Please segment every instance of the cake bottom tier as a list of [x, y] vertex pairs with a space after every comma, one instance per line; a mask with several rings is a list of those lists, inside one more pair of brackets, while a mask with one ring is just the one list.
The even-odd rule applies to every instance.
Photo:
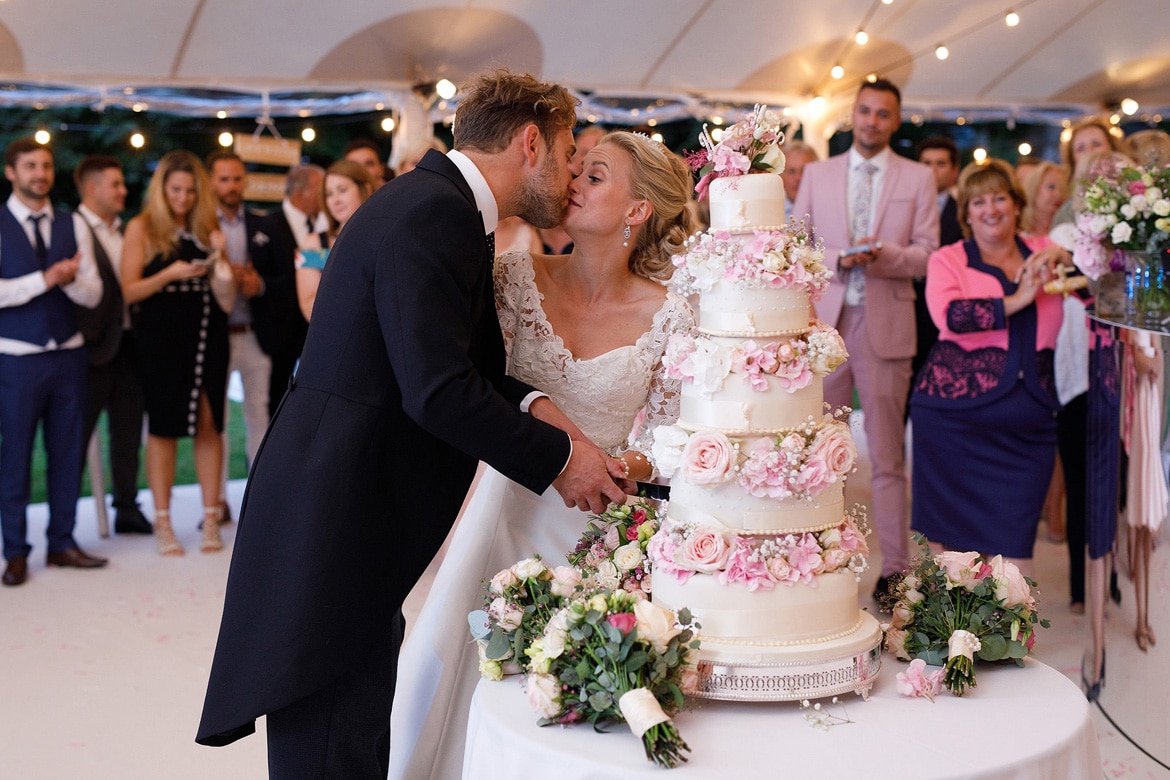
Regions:
[[870, 614], [860, 611], [856, 629], [845, 636], [819, 643], [770, 647], [763, 643], [750, 644], [730, 643], [700, 635], [698, 697], [718, 700], [772, 702], [821, 698], [854, 692], [866, 698], [880, 670], [882, 634], [878, 621]]

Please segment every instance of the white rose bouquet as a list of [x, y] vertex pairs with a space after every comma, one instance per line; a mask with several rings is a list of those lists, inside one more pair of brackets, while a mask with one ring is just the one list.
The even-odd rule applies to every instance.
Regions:
[[1022, 574], [1016, 566], [997, 555], [988, 561], [975, 552], [945, 552], [932, 556], [924, 538], [916, 534], [921, 552], [910, 572], [893, 587], [894, 602], [891, 622], [886, 629], [885, 648], [902, 660], [921, 659], [928, 665], [945, 666], [943, 683], [954, 695], [961, 696], [967, 688], [976, 686], [973, 662], [976, 658], [986, 661], [1013, 661], [1020, 665], [1033, 648], [1035, 641], [1034, 625], [1049, 627], [1049, 621], [1039, 617], [1033, 589], [1036, 583]]
[[660, 766], [671, 768], [687, 760], [684, 752], [690, 751], [669, 717], [683, 706], [688, 681], [693, 681], [698, 645], [689, 611], [675, 613], [621, 590], [597, 593], [570, 601], [548, 621], [544, 634], [528, 648], [528, 675], [524, 683], [529, 700], [541, 716], [540, 725], [589, 722], [597, 728], [606, 723], [625, 722], [642, 742], [648, 759]]

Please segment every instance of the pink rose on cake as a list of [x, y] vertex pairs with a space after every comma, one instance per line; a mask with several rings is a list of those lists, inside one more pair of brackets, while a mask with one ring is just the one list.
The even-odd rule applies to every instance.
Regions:
[[682, 544], [676, 548], [674, 560], [681, 566], [696, 572], [711, 573], [721, 570], [726, 566], [734, 548], [735, 538], [725, 529], [712, 526], [701, 526], [686, 536]]
[[816, 456], [822, 459], [832, 473], [836, 476], [843, 476], [852, 470], [856, 459], [856, 448], [846, 424], [840, 421], [834, 421], [825, 423], [813, 441], [811, 448], [811, 456]]
[[809, 454], [796, 476], [795, 483], [796, 490], [811, 498], [819, 494], [832, 483], [836, 481], [836, 475], [828, 465], [819, 453], [814, 452]]
[[682, 472], [690, 483], [701, 485], [720, 484], [730, 479], [733, 473], [736, 457], [736, 448], [725, 435], [717, 431], [700, 431], [692, 434], [683, 450], [680, 465]]
[[752, 592], [759, 590], [771, 591], [776, 585], [768, 569], [766, 561], [745, 540], [737, 540], [737, 544], [728, 561], [727, 567], [716, 575], [716, 580], [721, 584], [737, 583], [745, 585]]

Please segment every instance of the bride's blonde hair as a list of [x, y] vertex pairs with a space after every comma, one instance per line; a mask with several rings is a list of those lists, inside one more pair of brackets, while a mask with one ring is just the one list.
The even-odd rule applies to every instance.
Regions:
[[634, 162], [630, 175], [632, 197], [651, 204], [652, 213], [639, 232], [629, 260], [630, 271], [647, 278], [668, 279], [673, 272], [671, 256], [680, 252], [689, 236], [694, 232], [695, 224], [688, 206], [693, 185], [691, 174], [684, 161], [661, 144], [647, 136], [626, 131], [615, 131], [604, 136], [599, 143], [618, 146], [629, 154]]

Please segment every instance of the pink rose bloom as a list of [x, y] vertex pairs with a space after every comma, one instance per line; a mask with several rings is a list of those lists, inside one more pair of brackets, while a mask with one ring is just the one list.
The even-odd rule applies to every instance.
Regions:
[[783, 556], [775, 556], [769, 560], [767, 564], [768, 570], [771, 575], [777, 582], [789, 584], [795, 583], [799, 576], [799, 572], [794, 571], [787, 561]]
[[800, 435], [796, 433], [791, 433], [778, 443], [778, 449], [788, 453], [798, 454], [803, 453], [805, 446], [805, 439]]
[[620, 529], [616, 526], [612, 526], [607, 529], [604, 539], [605, 546], [609, 550], [613, 550], [620, 546], [622, 541]]
[[886, 649], [900, 659], [909, 661], [910, 659], [905, 647], [905, 643], [907, 636], [906, 630], [902, 629], [891, 628], [885, 631], [885, 645]]
[[995, 587], [995, 596], [1004, 602], [1004, 606], [1010, 609], [1022, 606], [1026, 606], [1030, 609], [1035, 607], [1035, 602], [1030, 587], [1017, 567], [1010, 562], [1003, 560], [1002, 556], [998, 555], [992, 558], [990, 567]]
[[897, 689], [899, 694], [910, 697], [923, 697], [933, 701], [935, 696], [941, 691], [945, 669], [939, 668], [929, 673], [925, 673], [926, 665], [922, 659], [915, 659], [910, 662], [907, 671], [896, 675]]
[[967, 552], [945, 551], [935, 556], [936, 561], [947, 577], [949, 588], [957, 586], [970, 589], [977, 584], [977, 572], [979, 567], [976, 562], [980, 560], [980, 554], [976, 552]]
[[619, 630], [623, 635], [628, 633], [633, 630], [637, 622], [635, 615], [632, 613], [618, 613], [607, 616], [607, 622]]
[[816, 496], [836, 480], [836, 476], [818, 453], [813, 453], [807, 459], [797, 475], [796, 486], [806, 492], [811, 497]]
[[501, 571], [492, 577], [490, 587], [491, 592], [497, 595], [502, 595], [507, 590], [515, 587], [520, 584], [520, 578], [509, 568]]
[[632, 541], [638, 538], [638, 529], [637, 525], [632, 525], [625, 531], [625, 537], [627, 541]]
[[734, 449], [729, 439], [722, 433], [715, 431], [701, 431], [692, 435], [683, 450], [680, 465], [689, 482], [696, 484], [717, 484], [727, 481], [734, 465]]
[[704, 526], [695, 530], [676, 551], [675, 560], [679, 565], [697, 572], [712, 573], [725, 568], [732, 551], [731, 541], [725, 532], [710, 526]]
[[1135, 196], [1144, 194], [1146, 190], [1146, 186], [1144, 182], [1139, 179], [1128, 182], [1128, 190], [1131, 195]]
[[644, 509], [638, 508], [632, 513], [631, 518], [636, 525], [640, 525], [645, 522], [647, 518], [647, 514]]
[[824, 562], [826, 571], [835, 571], [847, 565], [851, 557], [851, 554], [839, 548], [835, 548], [825, 551], [823, 554]]
[[846, 425], [839, 423], [824, 426], [814, 440], [812, 446], [813, 453], [820, 456], [835, 476], [842, 476], [846, 474], [853, 468], [856, 457], [856, 448]]
[[763, 590], [768, 591], [772, 590], [776, 584], [771, 575], [765, 562], [754, 556], [754, 549], [740, 539], [728, 562], [727, 568], [716, 575], [717, 581], [721, 584], [738, 583], [746, 585], [749, 591]]

